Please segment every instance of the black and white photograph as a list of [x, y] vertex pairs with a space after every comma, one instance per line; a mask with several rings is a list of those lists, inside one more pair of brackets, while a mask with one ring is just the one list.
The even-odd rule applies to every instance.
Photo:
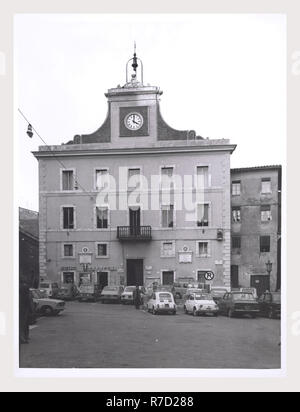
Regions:
[[286, 278], [284, 267], [284, 218], [286, 143], [286, 16], [282, 14], [17, 14], [14, 20], [14, 109], [15, 199], [17, 235], [18, 333], [18, 368], [22, 370], [82, 370], [145, 371], [191, 371], [280, 372], [284, 366], [283, 307]]

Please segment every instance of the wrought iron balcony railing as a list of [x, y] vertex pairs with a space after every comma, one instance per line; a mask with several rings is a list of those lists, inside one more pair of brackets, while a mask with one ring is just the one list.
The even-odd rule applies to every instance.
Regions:
[[152, 238], [152, 230], [151, 226], [119, 226], [117, 229], [117, 238], [121, 241], [150, 241]]

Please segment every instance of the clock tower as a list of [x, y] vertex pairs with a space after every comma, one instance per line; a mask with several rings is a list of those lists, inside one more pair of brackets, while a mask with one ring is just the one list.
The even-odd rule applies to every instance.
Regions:
[[158, 141], [169, 140], [180, 140], [195, 139], [196, 135], [194, 131], [181, 131], [175, 130], [167, 125], [161, 116], [159, 107], [160, 97], [163, 93], [157, 86], [144, 85], [143, 74], [143, 62], [137, 57], [135, 49], [133, 57], [127, 62], [126, 69], [126, 82], [124, 86], [119, 86], [109, 89], [105, 95], [108, 101], [108, 112], [106, 120], [100, 128], [94, 133], [87, 135], [76, 135], [70, 144], [101, 143], [109, 143], [114, 147], [145, 147], [153, 145]]

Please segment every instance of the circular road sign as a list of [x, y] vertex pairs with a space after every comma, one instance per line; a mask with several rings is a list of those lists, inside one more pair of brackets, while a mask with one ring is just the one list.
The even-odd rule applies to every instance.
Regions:
[[213, 280], [215, 276], [213, 272], [209, 271], [205, 273], [205, 278], [207, 281], [211, 281]]

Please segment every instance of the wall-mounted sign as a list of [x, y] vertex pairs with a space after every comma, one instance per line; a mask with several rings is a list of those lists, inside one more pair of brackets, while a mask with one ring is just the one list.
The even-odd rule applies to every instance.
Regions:
[[61, 267], [61, 271], [76, 271], [77, 269], [77, 267]]
[[188, 246], [184, 246], [179, 252], [178, 257], [179, 255], [179, 263], [192, 263], [193, 259], [193, 252]]
[[183, 253], [179, 252], [179, 263], [192, 263], [193, 259], [193, 254], [191, 253]]

